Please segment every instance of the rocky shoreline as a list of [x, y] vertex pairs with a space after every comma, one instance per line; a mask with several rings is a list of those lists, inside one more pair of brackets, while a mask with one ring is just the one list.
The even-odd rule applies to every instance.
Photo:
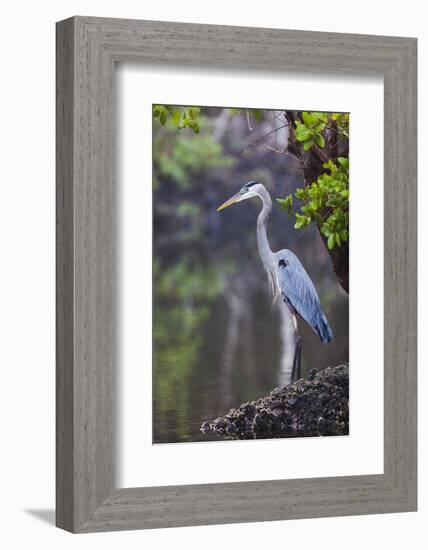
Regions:
[[349, 369], [347, 365], [332, 366], [318, 372], [314, 368], [307, 379], [301, 379], [283, 388], [275, 388], [270, 394], [255, 401], [241, 404], [239, 408], [230, 410], [227, 414], [212, 421], [207, 421], [202, 424], [201, 431], [206, 434], [214, 433], [223, 439], [253, 439], [299, 437], [349, 435], [349, 410], [348, 406], [349, 392]]

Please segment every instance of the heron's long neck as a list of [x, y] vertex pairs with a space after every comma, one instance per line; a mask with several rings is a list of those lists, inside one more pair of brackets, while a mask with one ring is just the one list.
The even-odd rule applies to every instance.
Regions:
[[263, 205], [263, 207], [257, 219], [257, 240], [259, 253], [263, 264], [267, 272], [270, 273], [273, 253], [270, 247], [267, 237], [267, 222], [272, 210], [272, 201], [269, 192], [265, 189], [263, 189], [260, 195]]

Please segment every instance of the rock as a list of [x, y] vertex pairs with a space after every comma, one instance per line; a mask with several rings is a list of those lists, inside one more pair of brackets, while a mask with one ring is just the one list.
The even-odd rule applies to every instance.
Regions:
[[204, 422], [201, 426], [201, 429], [202, 433], [206, 434], [210, 432], [211, 430], [211, 426], [208, 422]]
[[201, 427], [201, 431], [205, 434], [213, 432], [225, 439], [232, 439], [302, 437], [341, 435], [349, 435], [349, 410], [348, 406], [349, 392], [349, 369], [346, 364], [333, 367], [329, 367], [317, 373], [314, 368], [310, 371], [308, 380], [301, 379], [283, 388], [276, 388], [267, 396], [230, 410], [225, 416], [217, 418], [211, 422], [205, 421]]

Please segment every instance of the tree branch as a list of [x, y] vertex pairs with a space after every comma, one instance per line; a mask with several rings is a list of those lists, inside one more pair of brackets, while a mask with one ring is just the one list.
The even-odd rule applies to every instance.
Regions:
[[255, 145], [270, 135], [280, 130], [289, 126], [290, 125], [286, 124], [278, 127], [268, 132], [259, 138], [255, 140], [242, 149], [238, 155], [239, 156], [240, 155], [249, 148]]

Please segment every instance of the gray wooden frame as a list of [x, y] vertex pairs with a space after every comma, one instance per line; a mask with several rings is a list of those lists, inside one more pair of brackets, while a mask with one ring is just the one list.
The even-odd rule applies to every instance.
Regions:
[[[75, 17], [57, 23], [57, 457], [57, 526], [73, 532], [84, 532], [241, 522], [391, 512], [415, 511], [417, 506], [416, 359], [416, 39], [114, 19]], [[114, 487], [114, 370], [115, 220], [113, 99], [115, 62], [213, 67], [264, 71], [335, 72], [341, 74], [381, 75], [384, 79], [385, 103], [385, 153], [384, 157], [385, 205], [385, 298], [384, 473], [379, 475], [120, 489]]]

